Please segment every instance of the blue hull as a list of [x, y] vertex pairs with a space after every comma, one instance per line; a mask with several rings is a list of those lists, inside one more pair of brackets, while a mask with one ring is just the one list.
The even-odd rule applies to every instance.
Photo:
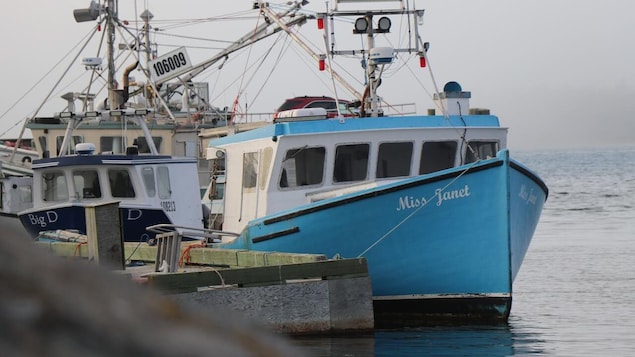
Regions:
[[472, 319], [507, 319], [511, 308], [512, 282], [517, 274], [536, 227], [547, 193], [545, 184], [527, 169], [509, 159], [507, 151], [502, 151], [497, 158], [436, 173], [408, 179], [392, 184], [307, 205], [252, 221], [237, 240], [221, 246], [229, 248], [324, 254], [328, 257], [366, 257], [372, 282], [377, 326], [415, 325], [445, 317]]
[[[41, 231], [67, 230], [75, 230], [82, 234], [86, 234], [85, 206], [81, 205], [65, 205], [63, 206], [49, 207], [40, 211], [36, 210], [31, 210], [21, 213], [19, 217], [23, 225], [32, 238], [36, 238]], [[120, 207], [119, 211], [120, 215], [121, 229], [123, 235], [124, 241], [131, 242], [146, 242], [155, 237], [156, 233], [145, 231], [147, 226], [158, 224], [173, 224], [162, 209]], [[113, 222], [117, 221], [113, 216]]]

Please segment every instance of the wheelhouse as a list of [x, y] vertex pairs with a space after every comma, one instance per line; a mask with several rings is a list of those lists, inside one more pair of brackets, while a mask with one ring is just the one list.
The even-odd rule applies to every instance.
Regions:
[[241, 231], [246, 221], [274, 212], [372, 187], [380, 186], [411, 177], [428, 174], [493, 157], [506, 146], [507, 129], [499, 126], [497, 117], [488, 115], [472, 115], [461, 118], [461, 126], [448, 125], [452, 121], [440, 116], [412, 117], [408, 119], [384, 118], [303, 120], [278, 123], [240, 135], [230, 136], [211, 142], [207, 157], [226, 157], [226, 196], [241, 199], [224, 201], [223, 229], [236, 232]]

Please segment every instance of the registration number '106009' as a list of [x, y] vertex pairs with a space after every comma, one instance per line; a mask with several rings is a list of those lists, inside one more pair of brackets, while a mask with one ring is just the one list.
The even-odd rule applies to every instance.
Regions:
[[150, 69], [152, 73], [152, 76], [155, 81], [163, 80], [167, 80], [187, 71], [192, 67], [189, 57], [185, 48], [181, 47], [155, 59], [150, 62]]

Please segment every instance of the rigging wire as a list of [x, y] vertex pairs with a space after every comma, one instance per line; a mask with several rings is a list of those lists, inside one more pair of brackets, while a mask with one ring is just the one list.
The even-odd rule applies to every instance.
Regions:
[[[11, 110], [24, 100], [24, 98], [28, 95], [64, 61], [69, 55], [83, 43], [84, 43], [84, 48], [95, 33], [96, 27], [94, 27], [77, 43], [56, 63], [32, 86], [1, 115], [0, 114], [0, 119], [4, 118]], [[30, 116], [28, 116], [23, 119], [18, 120], [17, 122], [4, 132], [0, 136], [1, 137], [5, 136], [9, 131], [19, 124], [26, 120]]]
[[[243, 89], [243, 83], [247, 70], [253, 47], [254, 46], [249, 46], [249, 47], [245, 61], [245, 67], [242, 73], [241, 78], [241, 82], [238, 89], [232, 108], [230, 120], [230, 123], [233, 123], [235, 115], [236, 110], [238, 106], [240, 95], [242, 95]], [[258, 28], [260, 23], [261, 16], [258, 16], [256, 23], [254, 27], [254, 34], [256, 34]], [[266, 16], [264, 20], [268, 22]]]
[[[48, 100], [59, 84], [70, 69], [72, 65], [77, 59], [82, 52], [86, 47], [90, 41], [97, 31], [98, 27], [101, 25], [101, 20], [94, 29], [75, 56], [60, 78], [53, 87], [40, 105], [35, 111], [32, 115], [33, 119], [39, 112]], [[26, 125], [23, 125], [20, 133], [18, 138], [22, 137], [26, 128]], [[12, 161], [15, 154], [14, 150], [9, 161]], [[21, 120], [26, 122], [27, 118]]]
[[[102, 76], [94, 70], [93, 70], [89, 81], [86, 90], [87, 95], [84, 99], [83, 106], [83, 110], [86, 110], [88, 98], [88, 94], [90, 93], [90, 89], [93, 82], [94, 77], [96, 74], [100, 77]], [[105, 40], [106, 34], [107, 31], [103, 31], [102, 34], [98, 48], [96, 57], [101, 57], [98, 55], [100, 55], [104, 40]]]
[[[458, 135], [461, 140], [461, 146], [465, 145], [478, 159], [478, 156], [472, 147], [467, 143], [466, 139], [467, 129], [465, 121], [462, 113], [459, 113], [459, 118], [464, 124], [463, 128], [456, 127], [450, 120], [449, 115], [443, 105], [441, 100], [437, 101], [432, 101], [438, 106], [441, 111], [444, 118], [452, 128], [456, 131]], [[428, 69], [434, 88], [436, 96], [440, 98], [440, 93], [432, 70], [432, 66], [427, 55], [427, 51], [423, 50], [422, 53], [427, 64]], [[424, 46], [423, 41], [418, 36], [418, 40], [423, 48]], [[462, 162], [460, 163], [463, 164], [464, 157], [461, 157]], [[459, 106], [459, 111], [461, 111], [460, 104]], [[418, 80], [417, 76], [412, 76], [414, 77]]]
[[428, 203], [433, 201], [435, 197], [439, 196], [444, 191], [475, 166], [481, 160], [475, 160], [471, 165], [464, 169], [461, 173], [440, 189], [435, 190], [435, 194], [433, 195], [397, 224], [373, 243], [361, 253], [356, 257], [358, 258], [362, 257], [366, 254], [376, 246], [382, 241], [389, 236], [402, 225], [411, 218], [422, 209], [428, 205]]
[[[269, 73], [263, 81], [263, 82], [260, 87], [256, 92], [255, 96], [252, 100], [252, 105], [257, 99], [266, 86], [266, 84], [273, 74], [275, 69], [277, 68], [277, 64], [279, 64], [282, 57], [283, 52], [281, 51], [280, 51], [275, 61], [274, 67]], [[274, 46], [272, 46], [267, 49], [265, 57], [264, 56], [260, 65], [257, 67], [260, 68], [265, 59], [270, 53], [273, 50]], [[273, 42], [276, 43], [280, 37]], [[285, 38], [286, 40], [286, 35]]]

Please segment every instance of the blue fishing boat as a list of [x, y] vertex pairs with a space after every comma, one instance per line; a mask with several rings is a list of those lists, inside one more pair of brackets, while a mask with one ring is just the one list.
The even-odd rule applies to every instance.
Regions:
[[[360, 98], [359, 116], [330, 118], [321, 108], [301, 109], [280, 113], [271, 125], [210, 141], [207, 157], [225, 160], [222, 230], [241, 233], [237, 238], [227, 237], [212, 247], [224, 248], [324, 254], [330, 257], [366, 257], [372, 282], [376, 327], [413, 326], [445, 320], [505, 321], [510, 314], [513, 285], [539, 220], [549, 190], [538, 175], [512, 158], [507, 146], [507, 130], [489, 110], [469, 107], [471, 94], [454, 81], [448, 82], [441, 91], [434, 94], [435, 109], [424, 115], [385, 115], [377, 90], [383, 71], [399, 53], [417, 54], [422, 65], [426, 65], [428, 46], [415, 37], [412, 49], [395, 49], [375, 46], [373, 33], [390, 33], [390, 16], [407, 16], [408, 33], [418, 34], [417, 23], [424, 10], [340, 10], [336, 8], [317, 15], [318, 27], [330, 32], [334, 26], [328, 22], [341, 17], [356, 17], [354, 32], [368, 38], [367, 47], [356, 51], [339, 51], [327, 41], [328, 54], [317, 59], [343, 54], [360, 54], [367, 64], [367, 86]], [[268, 15], [267, 4], [260, 3], [262, 13]]]

